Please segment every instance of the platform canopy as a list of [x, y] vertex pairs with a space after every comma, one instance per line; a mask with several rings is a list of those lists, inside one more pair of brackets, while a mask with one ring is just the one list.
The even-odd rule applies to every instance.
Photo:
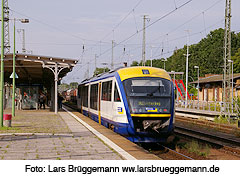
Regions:
[[[18, 77], [17, 81], [15, 82], [18, 84], [46, 84], [46, 82], [52, 81], [54, 80], [54, 76], [50, 69], [44, 67], [54, 66], [56, 63], [58, 66], [58, 68], [62, 68], [58, 76], [58, 78], [62, 78], [63, 77], [76, 65], [78, 61], [76, 59], [62, 58], [53, 57], [47, 56], [43, 56], [28, 54], [16, 54], [16, 73]], [[4, 56], [4, 72], [5, 82], [11, 82], [12, 81], [10, 77], [13, 71], [12, 70], [13, 64], [12, 58], [13, 60], [13, 54], [8, 54]]]

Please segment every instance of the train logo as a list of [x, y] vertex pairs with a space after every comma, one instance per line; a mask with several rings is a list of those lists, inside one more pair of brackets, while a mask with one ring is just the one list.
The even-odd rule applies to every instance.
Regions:
[[123, 108], [121, 107], [119, 107], [117, 108], [118, 114], [123, 114], [124, 112], [123, 113]]

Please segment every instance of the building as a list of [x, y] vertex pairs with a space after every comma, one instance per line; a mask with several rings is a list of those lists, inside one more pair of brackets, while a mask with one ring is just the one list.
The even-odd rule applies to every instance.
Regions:
[[[222, 101], [223, 85], [223, 75], [221, 74], [206, 74], [205, 77], [200, 77], [199, 80], [199, 100], [202, 101]], [[240, 97], [240, 73], [236, 73], [233, 77], [233, 85], [234, 83], [233, 90], [233, 96], [236, 97]], [[197, 87], [198, 81], [195, 81], [190, 83], [191, 84], [195, 84], [196, 88]], [[232, 98], [232, 88], [230, 88], [230, 98]], [[231, 83], [232, 81], [232, 76], [231, 78]]]
[[[56, 110], [57, 92], [57, 84], [60, 80], [63, 77], [79, 62], [75, 59], [63, 58], [44, 56], [35, 55], [29, 54], [15, 54], [15, 65], [16, 67], [15, 72], [17, 76], [16, 81], [16, 98], [21, 104], [22, 109], [36, 109], [38, 105], [39, 93], [44, 92], [51, 110]], [[12, 80], [11, 76], [13, 72], [13, 54], [5, 54], [4, 57], [4, 83], [5, 87], [4, 94], [4, 107], [6, 108], [12, 106]]]

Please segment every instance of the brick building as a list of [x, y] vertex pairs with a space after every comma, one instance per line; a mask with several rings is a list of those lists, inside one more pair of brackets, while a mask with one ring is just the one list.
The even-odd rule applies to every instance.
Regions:
[[[223, 82], [223, 75], [221, 74], [206, 74], [205, 77], [200, 77], [199, 80], [199, 87], [200, 85], [199, 94], [199, 100], [202, 101], [222, 101], [222, 96], [223, 88], [222, 90]], [[240, 97], [240, 73], [235, 73], [233, 79], [234, 84], [233, 89], [233, 96], [236, 97]], [[196, 88], [197, 87], [198, 81], [195, 81], [190, 83], [191, 84], [195, 84]], [[230, 90], [230, 97], [232, 97], [232, 87]], [[231, 78], [231, 83], [232, 81], [232, 76]]]

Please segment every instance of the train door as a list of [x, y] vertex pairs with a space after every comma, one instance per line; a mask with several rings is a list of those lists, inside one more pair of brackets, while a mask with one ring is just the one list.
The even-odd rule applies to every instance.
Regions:
[[99, 84], [98, 93], [98, 116], [99, 124], [101, 124], [101, 82], [99, 82], [98, 86]]
[[126, 114], [126, 112], [122, 98], [118, 85], [116, 81], [114, 81], [113, 94], [113, 121], [119, 123], [126, 123], [128, 122]]
[[91, 85], [89, 82], [88, 86], [88, 90], [87, 88], [88, 94], [87, 98], [89, 99], [87, 99], [88, 107], [87, 105], [88, 109], [88, 113], [89, 113], [88, 115], [90, 115], [90, 89]]
[[102, 87], [101, 101], [100, 105], [101, 109], [101, 117], [104, 119], [112, 121], [113, 114], [112, 113], [112, 103], [113, 105], [112, 96], [112, 92], [113, 86], [112, 79], [109, 79], [102, 81], [101, 87]]

